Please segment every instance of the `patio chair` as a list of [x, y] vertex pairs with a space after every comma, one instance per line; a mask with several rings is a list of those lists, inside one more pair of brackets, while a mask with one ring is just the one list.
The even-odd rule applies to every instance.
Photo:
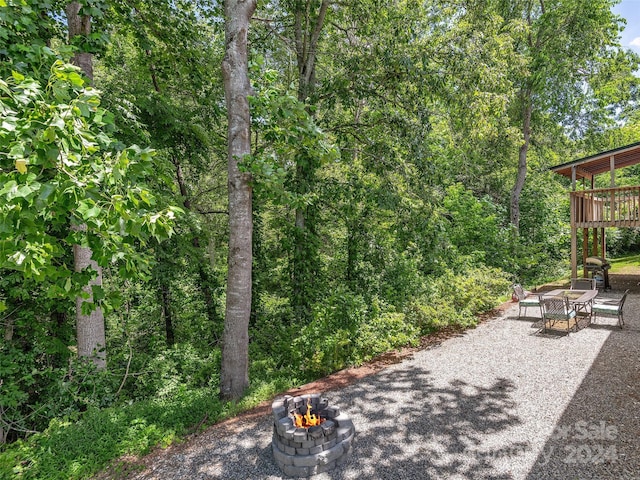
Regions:
[[521, 318], [522, 312], [522, 308], [524, 308], [526, 317], [527, 307], [534, 307], [539, 308], [540, 306], [539, 296], [530, 292], [524, 290], [520, 284], [513, 284], [513, 291], [514, 296], [518, 301], [519, 309], [518, 318]]
[[[541, 299], [541, 308], [543, 323], [543, 329], [546, 333], [548, 323], [550, 328], [557, 322], [566, 322], [567, 326], [567, 332], [569, 332], [571, 328], [571, 320], [576, 319], [577, 315], [576, 311], [571, 306], [567, 297], [550, 297]], [[577, 320], [575, 323], [577, 330]]]
[[571, 283], [570, 290], [595, 290], [597, 287], [597, 283], [595, 278], [572, 278]]
[[594, 323], [598, 315], [599, 316], [612, 317], [617, 317], [620, 328], [622, 328], [624, 324], [623, 313], [623, 307], [629, 290], [626, 290], [621, 298], [617, 299], [613, 298], [598, 297], [595, 299], [591, 309]]

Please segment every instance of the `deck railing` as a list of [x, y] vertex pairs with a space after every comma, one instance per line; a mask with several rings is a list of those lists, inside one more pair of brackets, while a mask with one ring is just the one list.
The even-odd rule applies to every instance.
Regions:
[[571, 197], [571, 223], [573, 227], [582, 228], [591, 228], [616, 226], [621, 227], [640, 227], [640, 186], [630, 186], [612, 188], [576, 191], [570, 193]]

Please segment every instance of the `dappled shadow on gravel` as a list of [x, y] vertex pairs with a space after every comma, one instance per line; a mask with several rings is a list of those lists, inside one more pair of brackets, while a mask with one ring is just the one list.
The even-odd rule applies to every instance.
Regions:
[[[412, 370], [388, 371], [365, 380], [351, 388], [334, 394], [336, 404], [345, 406], [344, 410], [352, 417], [357, 430], [349, 462], [329, 475], [330, 479], [356, 478], [356, 471], [363, 478], [389, 479], [430, 478], [449, 478], [459, 476], [466, 478], [486, 478], [490, 473], [492, 478], [511, 478], [507, 476], [496, 476], [493, 463], [497, 458], [510, 456], [509, 452], [486, 451], [483, 442], [484, 436], [520, 423], [519, 418], [511, 412], [515, 406], [511, 396], [514, 386], [512, 382], [504, 379], [495, 379], [489, 387], [454, 381], [447, 386], [436, 386], [428, 371], [417, 368]], [[514, 449], [527, 448], [527, 445], [512, 445]]]
[[619, 276], [612, 279], [613, 291], [601, 294], [605, 296], [620, 296], [628, 287], [631, 291], [625, 306], [625, 328], [619, 329], [616, 319], [599, 319], [587, 328], [611, 331], [591, 367], [560, 418], [528, 475], [526, 480], [551, 479], [618, 479], [635, 480], [640, 479], [640, 371], [640, 317], [640, 297], [637, 282], [639, 277], [623, 278]]
[[[362, 380], [347, 388], [326, 394], [331, 404], [350, 416], [355, 424], [356, 434], [348, 460], [344, 465], [313, 478], [342, 479], [352, 478], [399, 479], [450, 478], [454, 477], [508, 479], [509, 475], [496, 475], [494, 462], [508, 459], [515, 450], [529, 448], [528, 444], [515, 444], [507, 451], [486, 450], [482, 437], [521, 423], [518, 417], [512, 413], [514, 402], [511, 397], [514, 387], [509, 380], [496, 379], [487, 387], [454, 380], [446, 386], [436, 386], [429, 372], [418, 367], [409, 370], [388, 370]], [[146, 471], [132, 477], [140, 479], [277, 479], [285, 477], [276, 465], [271, 450], [271, 415], [252, 420], [250, 428], [231, 429], [227, 431], [215, 430], [201, 436], [197, 441], [203, 447], [194, 451], [177, 449], [172, 455], [157, 459]]]
[[[453, 477], [507, 479], [512, 477], [495, 474], [494, 463], [510, 456], [513, 452], [487, 451], [482, 442], [484, 436], [520, 423], [519, 418], [511, 412], [515, 406], [510, 394], [515, 390], [513, 383], [504, 379], [495, 379], [489, 387], [454, 381], [446, 386], [436, 386], [429, 372], [417, 367], [409, 370], [388, 370], [367, 378], [347, 388], [327, 394], [329, 401], [352, 419], [356, 429], [356, 436], [347, 462], [332, 471], [313, 478], [344, 479], [349, 478], [400, 479], [449, 478]], [[193, 455], [173, 454], [170, 476], [163, 476], [163, 463], [157, 464], [139, 478], [240, 479], [272, 479], [284, 477], [275, 464], [271, 451], [271, 416], [261, 418], [253, 428], [243, 429], [217, 437], [200, 437], [199, 443], [210, 442], [210, 446]], [[512, 449], [527, 449], [527, 444], [511, 446]]]

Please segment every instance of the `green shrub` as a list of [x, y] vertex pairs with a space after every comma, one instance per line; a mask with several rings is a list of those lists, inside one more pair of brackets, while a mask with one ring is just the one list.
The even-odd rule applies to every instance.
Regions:
[[275, 370], [292, 363], [292, 341], [299, 334], [300, 325], [292, 321], [291, 310], [288, 300], [274, 295], [262, 295], [260, 304], [262, 308], [261, 314], [252, 321], [249, 332], [250, 340], [250, 357], [252, 361], [268, 359]]
[[358, 354], [358, 360], [362, 361], [366, 361], [380, 354], [394, 349], [400, 347], [410, 345], [416, 345], [419, 339], [420, 332], [417, 326], [408, 322], [405, 314], [393, 312], [384, 312], [379, 315], [361, 324], [358, 333], [356, 341], [356, 347]]
[[322, 376], [345, 367], [354, 362], [355, 340], [359, 327], [367, 319], [368, 307], [363, 297], [352, 293], [345, 287], [339, 287], [326, 299], [314, 305], [312, 321], [300, 326], [299, 334], [293, 341], [292, 355], [294, 364], [299, 365], [300, 369], [312, 376]]
[[160, 351], [153, 356], [144, 356], [144, 365], [140, 367], [140, 370], [149, 372], [149, 375], [137, 375], [129, 388], [131, 397], [140, 398], [150, 398], [154, 397], [163, 398], [173, 395], [176, 390], [181, 388], [194, 389], [205, 387], [217, 388], [218, 375], [220, 368], [221, 351], [217, 348], [212, 348], [208, 354], [199, 353], [192, 345], [181, 343]]
[[427, 335], [448, 326], [458, 326], [467, 324], [472, 321], [471, 317], [465, 312], [456, 311], [453, 305], [447, 303], [439, 299], [437, 299], [430, 303], [426, 300], [418, 301], [411, 303], [406, 310], [406, 317], [410, 321], [417, 327], [422, 335]]
[[102, 409], [92, 408], [83, 414], [53, 420], [45, 431], [13, 444], [10, 450], [0, 453], [0, 478], [33, 479], [74, 479], [85, 478], [105, 467], [112, 460], [126, 454], [146, 454], [153, 446], [170, 444], [179, 436], [187, 433], [188, 428], [199, 423], [206, 417], [212, 422], [231, 412], [229, 406], [220, 402], [216, 394], [209, 389], [188, 390], [180, 387], [169, 398], [141, 401], [128, 405]]
[[324, 303], [316, 308], [314, 320], [303, 327], [293, 343], [294, 364], [313, 377], [329, 374], [347, 366], [361, 363], [389, 350], [418, 342], [420, 329], [406, 318], [404, 313], [396, 312], [394, 308], [375, 298], [367, 305], [359, 295], [350, 295], [347, 291], [339, 290]]
[[477, 315], [490, 310], [498, 305], [510, 287], [510, 283], [505, 273], [498, 269], [489, 267], [481, 268], [469, 269], [462, 274], [455, 274], [451, 271], [447, 271], [442, 275], [434, 279], [430, 286], [430, 290], [428, 294], [408, 305], [405, 311], [407, 316], [423, 334], [427, 334], [447, 326], [458, 326], [463, 327], [472, 326], [477, 323]]

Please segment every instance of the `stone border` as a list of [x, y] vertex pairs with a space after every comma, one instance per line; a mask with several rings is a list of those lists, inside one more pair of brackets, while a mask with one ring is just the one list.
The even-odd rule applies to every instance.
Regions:
[[[293, 397], [286, 395], [272, 403], [272, 409], [274, 421], [273, 428], [272, 449], [275, 461], [279, 467], [286, 475], [296, 477], [306, 477], [331, 470], [346, 461], [355, 433], [353, 422], [345, 414], [341, 414], [337, 408], [328, 406], [328, 400], [317, 394], [310, 394]], [[321, 425], [308, 428], [298, 428], [294, 426], [292, 412], [305, 413], [308, 402], [321, 417], [326, 419]]]

